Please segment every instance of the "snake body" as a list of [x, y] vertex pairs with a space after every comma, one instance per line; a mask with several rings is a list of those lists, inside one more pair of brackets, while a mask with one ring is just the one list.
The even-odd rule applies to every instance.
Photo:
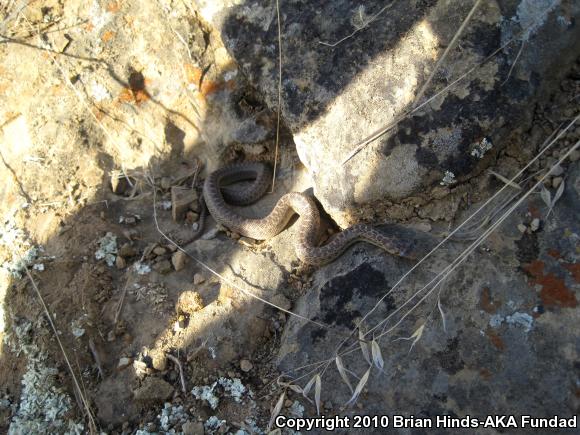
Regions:
[[[339, 256], [351, 245], [359, 241], [365, 241], [377, 246], [394, 255], [412, 257], [410, 242], [388, 236], [367, 224], [356, 224], [333, 236], [329, 242], [322, 246], [317, 246], [320, 223], [320, 216], [313, 198], [303, 193], [295, 192], [287, 193], [280, 198], [273, 209], [266, 217], [258, 219], [248, 218], [237, 213], [228, 205], [247, 205], [256, 201], [265, 194], [272, 178], [271, 170], [265, 164], [248, 162], [232, 165], [216, 170], [206, 178], [203, 188], [203, 194], [208, 210], [217, 222], [237, 233], [258, 240], [267, 240], [282, 232], [294, 214], [299, 214], [297, 237], [295, 247], [298, 258], [305, 263], [316, 265], [323, 265], [331, 262]], [[253, 181], [248, 189], [232, 189], [229, 185], [240, 181]]]

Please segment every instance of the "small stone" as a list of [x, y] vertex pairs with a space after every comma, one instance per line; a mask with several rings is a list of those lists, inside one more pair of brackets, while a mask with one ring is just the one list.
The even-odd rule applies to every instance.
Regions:
[[573, 162], [574, 162], [580, 159], [580, 150], [574, 150], [574, 151], [570, 153], [569, 158], [570, 161]]
[[130, 217], [126, 217], [124, 220], [124, 223], [128, 225], [135, 225], [137, 223], [137, 219], [135, 217], [131, 216]]
[[538, 218], [534, 218], [531, 223], [530, 225], [530, 229], [532, 232], [536, 232], [539, 229], [540, 225], [540, 221]]
[[110, 342], [111, 342], [115, 341], [116, 337], [114, 330], [110, 330], [107, 335], [107, 341]]
[[555, 165], [550, 172], [551, 175], [555, 177], [557, 177], [563, 174], [564, 173], [564, 169], [559, 165]]
[[517, 227], [518, 229], [522, 234], [526, 232], [527, 228], [526, 226], [522, 224], [518, 224]]
[[173, 393], [174, 389], [170, 384], [159, 378], [155, 377], [146, 377], [141, 386], [133, 391], [135, 399], [141, 401], [161, 401], [169, 399]]
[[195, 273], [193, 279], [193, 283], [194, 285], [198, 285], [204, 282], [205, 280], [205, 279], [202, 274], [198, 273]]
[[159, 371], [164, 371], [166, 367], [166, 356], [164, 352], [158, 349], [154, 349], [149, 352], [149, 356], [151, 359], [151, 363], [153, 368]]
[[270, 302], [275, 305], [285, 310], [289, 310], [290, 309], [292, 304], [291, 303], [283, 294], [277, 293], [279, 294], [274, 295], [271, 300]]
[[162, 189], [165, 190], [167, 190], [171, 188], [171, 184], [172, 182], [170, 177], [162, 177], [160, 184]]
[[130, 244], [129, 243], [125, 243], [119, 248], [118, 252], [118, 256], [120, 256], [124, 258], [134, 257], [137, 253], [136, 249]]
[[188, 421], [182, 425], [182, 430], [184, 435], [204, 435], [204, 427], [202, 422], [192, 422]]
[[249, 360], [243, 359], [240, 362], [240, 367], [242, 371], [247, 373], [248, 372], [253, 369], [253, 365]]
[[115, 260], [115, 264], [117, 268], [118, 269], [123, 269], [127, 266], [126, 261], [123, 257], [118, 255]]
[[178, 299], [176, 306], [176, 312], [179, 313], [191, 314], [204, 308], [204, 304], [201, 295], [197, 292], [188, 290], [181, 293]]
[[184, 252], [180, 251], [176, 251], [173, 255], [172, 254], [171, 261], [175, 270], [178, 271], [182, 270], [185, 266], [187, 260], [187, 256]]
[[286, 399], [284, 403], [284, 406], [287, 408], [291, 407], [293, 403], [293, 401], [289, 399]]
[[123, 357], [119, 359], [119, 361], [117, 365], [117, 370], [122, 370], [131, 365], [133, 361], [131, 358], [127, 357]]
[[552, 179], [552, 185], [554, 188], [558, 188], [562, 182], [563, 180], [563, 178], [561, 177], [556, 177]]
[[158, 256], [161, 256], [166, 254], [167, 253], [167, 249], [164, 247], [158, 246], [153, 249], [153, 253]]
[[168, 260], [163, 260], [153, 265], [153, 269], [157, 272], [161, 274], [166, 274], [172, 271], [172, 266], [170, 261]]
[[199, 220], [199, 214], [191, 210], [186, 213], [186, 220], [188, 224], [192, 224], [197, 221]]

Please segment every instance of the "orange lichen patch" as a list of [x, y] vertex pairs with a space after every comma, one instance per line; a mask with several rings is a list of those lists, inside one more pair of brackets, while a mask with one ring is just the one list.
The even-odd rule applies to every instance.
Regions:
[[504, 351], [505, 349], [505, 344], [503, 340], [496, 332], [491, 329], [488, 328], [486, 331], [486, 335], [490, 340], [493, 345], [500, 351]]
[[200, 92], [205, 96], [206, 96], [219, 91], [224, 88], [224, 83], [222, 82], [217, 82], [209, 80], [205, 80], [201, 85]]
[[136, 104], [140, 104], [145, 101], [149, 99], [149, 97], [146, 91], [142, 90], [138, 90], [134, 92], [133, 91], [134, 96], [134, 100]]
[[123, 88], [123, 89], [119, 95], [118, 99], [122, 102], [127, 103], [133, 102], [134, 97], [133, 94], [132, 90], [128, 88]]
[[491, 293], [489, 288], [485, 287], [481, 292], [480, 301], [480, 305], [481, 309], [482, 309], [488, 313], [492, 314], [496, 313], [500, 305], [500, 303], [492, 300]]
[[201, 78], [202, 74], [202, 70], [199, 68], [189, 63], [184, 65], [184, 70], [185, 68], [187, 82], [191, 84], [199, 85]]
[[120, 6], [118, 2], [114, 1], [112, 1], [107, 4], [106, 9], [107, 12], [114, 13], [118, 12], [120, 10]]
[[109, 42], [114, 37], [115, 33], [111, 31], [105, 31], [101, 37], [101, 40], [106, 43], [107, 42]]
[[549, 249], [547, 252], [548, 255], [556, 259], [560, 259], [561, 258], [561, 254], [555, 249]]
[[94, 26], [90, 21], [85, 24], [84, 28], [86, 31], [91, 32], [94, 30]]
[[580, 264], [576, 263], [572, 263], [574, 264], [565, 264], [563, 265], [572, 275], [574, 279], [577, 283], [580, 283]]
[[574, 293], [566, 287], [563, 279], [559, 278], [552, 273], [544, 274], [544, 269], [545, 265], [541, 260], [536, 260], [531, 263], [523, 267], [533, 277], [529, 282], [533, 285], [538, 284], [542, 286], [540, 296], [544, 306], [548, 307], [553, 306], [559, 306], [565, 308], [573, 308], [577, 306], [577, 300]]

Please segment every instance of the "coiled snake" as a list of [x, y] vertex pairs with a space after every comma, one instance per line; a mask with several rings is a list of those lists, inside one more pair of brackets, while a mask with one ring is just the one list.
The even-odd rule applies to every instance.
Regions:
[[[282, 232], [294, 214], [299, 214], [297, 237], [295, 247], [298, 258], [305, 263], [316, 265], [326, 264], [337, 258], [352, 244], [359, 241], [365, 241], [377, 246], [394, 255], [412, 258], [411, 242], [389, 236], [366, 224], [359, 224], [352, 226], [333, 236], [329, 242], [323, 246], [316, 246], [319, 235], [320, 216], [313, 198], [303, 193], [294, 192], [283, 195], [272, 210], [266, 217], [259, 219], [247, 218], [236, 213], [228, 205], [247, 205], [256, 201], [264, 195], [270, 184], [272, 173], [267, 165], [260, 163], [241, 163], [218, 169], [206, 178], [203, 188], [203, 195], [207, 208], [216, 221], [231, 230], [244, 236], [259, 240], [269, 239]], [[227, 186], [240, 181], [253, 181], [248, 189], [239, 190]]]

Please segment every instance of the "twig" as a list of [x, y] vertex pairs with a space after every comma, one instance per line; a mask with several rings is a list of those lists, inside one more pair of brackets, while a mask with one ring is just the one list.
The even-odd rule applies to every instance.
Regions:
[[186, 387], [185, 380], [183, 372], [182, 365], [179, 360], [179, 359], [172, 355], [168, 353], [166, 355], [168, 359], [175, 363], [179, 370], [182, 389], [183, 392], [186, 393]]
[[57, 330], [51, 315], [37, 285], [28, 268], [25, 269], [28, 278], [32, 285], [39, 300], [40, 300], [42, 307], [51, 327], [67, 366], [71, 374], [74, 385], [82, 401], [89, 419], [89, 427], [92, 433], [96, 433], [96, 429], [97, 427], [92, 414], [88, 401], [83, 393], [76, 375], [73, 369], [63, 345], [61, 341]]
[[508, 81], [519, 58], [523, 50], [525, 44], [525, 40], [522, 40], [520, 48], [511, 66], [507, 76], [506, 79], [502, 82], [501, 86], [505, 85]]
[[273, 192], [275, 187], [277, 164], [279, 148], [280, 117], [281, 115], [282, 93], [282, 50], [281, 29], [281, 25], [279, 4], [279, 0], [276, 0], [277, 23], [278, 25], [278, 94], [277, 117], [275, 152], [274, 160], [272, 181], [271, 192]]

